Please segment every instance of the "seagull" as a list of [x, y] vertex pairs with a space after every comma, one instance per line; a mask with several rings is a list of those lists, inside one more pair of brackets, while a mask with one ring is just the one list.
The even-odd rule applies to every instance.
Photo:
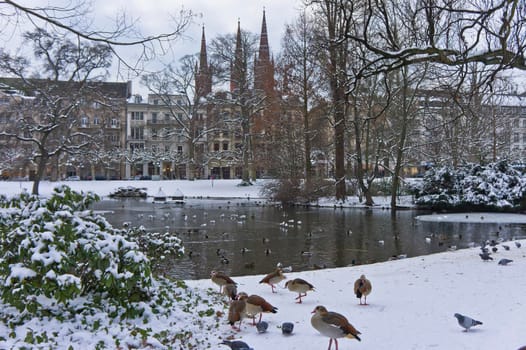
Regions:
[[323, 335], [330, 338], [328, 350], [331, 350], [332, 341], [334, 340], [336, 348], [338, 350], [338, 343], [337, 338], [342, 338], [344, 337], [358, 339], [356, 340], [361, 341], [359, 336], [360, 332], [353, 327], [343, 315], [335, 312], [329, 312], [325, 307], [320, 305], [315, 308], [312, 312], [314, 314], [311, 318], [311, 325]]
[[263, 312], [264, 313], [277, 313], [277, 307], [272, 305], [262, 297], [258, 295], [253, 294], [249, 296], [243, 292], [238, 295], [238, 298], [244, 298], [246, 305], [246, 315], [252, 317], [253, 321], [252, 325], [256, 325], [255, 318], [258, 313], [260, 316], [258, 322], [261, 322]]
[[514, 261], [509, 259], [503, 258], [499, 260], [498, 264], [501, 265], [505, 266], [510, 263]]
[[211, 281], [219, 286], [219, 292], [221, 293], [223, 286], [230, 284], [236, 285], [238, 284], [234, 281], [227, 275], [221, 272], [213, 270], [211, 273]]
[[472, 326], [481, 325], [482, 325], [482, 322], [473, 319], [467, 316], [462, 315], [458, 313], [453, 314], [457, 319], [458, 320], [458, 324], [466, 330], [463, 331], [467, 332]]
[[229, 346], [231, 350], [254, 350], [249, 345], [242, 341], [237, 341], [239, 340], [233, 341], [225, 340], [219, 345], [225, 345]]
[[306, 296], [307, 295], [307, 291], [312, 291], [314, 290], [314, 286], [308, 282], [300, 278], [295, 278], [295, 279], [287, 281], [285, 285], [285, 287], [289, 289], [292, 292], [296, 292], [300, 295], [294, 299], [299, 300], [297, 303], [302, 303], [302, 299], [301, 298]]
[[[354, 291], [356, 295], [356, 297], [360, 299], [360, 305], [368, 305], [367, 304], [366, 299], [369, 294], [370, 294], [372, 290], [372, 286], [370, 281], [364, 276], [366, 275], [361, 275], [360, 278], [355, 281], [354, 286]], [[364, 303], [362, 304], [362, 295], [364, 298]]]
[[277, 284], [286, 278], [285, 274], [284, 276], [280, 268], [278, 268], [273, 272], [268, 274], [258, 283], [265, 283], [270, 285], [273, 293], [277, 293], [275, 291], [275, 286], [273, 285]]

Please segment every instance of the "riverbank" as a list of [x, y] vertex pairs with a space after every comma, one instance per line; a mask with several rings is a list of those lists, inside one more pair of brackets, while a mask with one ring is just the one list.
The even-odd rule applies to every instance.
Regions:
[[[269, 324], [268, 332], [259, 335], [246, 319], [241, 332], [233, 331], [227, 321], [228, 303], [216, 293], [218, 289], [209, 279], [186, 281], [187, 289], [174, 282], [173, 303], [156, 307], [142, 317], [124, 321], [101, 312], [91, 314], [86, 318], [42, 317], [19, 323], [0, 322], [0, 349], [38, 348], [73, 349], [111, 348], [158, 349], [228, 349], [219, 342], [230, 337], [243, 340], [256, 350], [269, 348], [284, 349], [326, 349], [328, 340], [310, 326], [311, 312], [316, 305], [324, 305], [330, 310], [343, 314], [361, 333], [361, 341], [339, 339], [340, 349], [450, 349], [455, 350], [504, 349], [515, 350], [526, 344], [526, 326], [523, 322], [526, 284], [526, 240], [499, 242], [491, 261], [481, 261], [479, 247], [380, 263], [322, 270], [286, 273], [288, 280], [298, 277], [313, 283], [316, 290], [303, 299], [303, 304], [294, 303], [296, 295], [283, 288], [284, 282], [279, 285], [276, 293], [272, 293], [269, 286], [258, 283], [264, 275], [232, 276], [238, 284], [238, 290], [262, 296], [279, 309], [276, 314], [265, 314], [262, 319]], [[353, 292], [353, 283], [363, 273], [372, 281], [373, 290], [368, 299], [369, 306], [360, 306]], [[74, 190], [85, 191], [89, 190], [104, 196], [115, 188], [116, 182], [78, 182], [67, 182]], [[484, 323], [464, 333], [453, 316], [455, 312], [466, 314]], [[0, 303], [0, 320], [10, 319], [17, 312], [12, 307]], [[22, 187], [8, 186], [1, 182], [0, 191], [8, 196], [18, 193]], [[290, 322], [295, 326], [292, 335], [284, 336], [280, 328], [283, 322]], [[211, 192], [202, 184], [187, 192], [199, 196]], [[41, 187], [41, 195], [47, 195], [57, 183]], [[506, 266], [497, 264], [503, 258], [514, 260]], [[224, 183], [225, 187], [216, 193], [228, 194], [226, 187], [236, 185]], [[164, 344], [152, 336], [153, 333], [162, 334]], [[160, 182], [152, 182], [152, 193], [158, 190]], [[256, 193], [243, 190], [245, 194]], [[25, 183], [30, 191], [30, 183]]]

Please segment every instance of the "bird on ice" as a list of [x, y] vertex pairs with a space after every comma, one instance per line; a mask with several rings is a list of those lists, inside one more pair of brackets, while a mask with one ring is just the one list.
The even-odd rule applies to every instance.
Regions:
[[253, 325], [256, 325], [255, 318], [259, 313], [260, 316], [258, 322], [261, 322], [263, 312], [264, 313], [277, 313], [277, 307], [272, 305], [262, 297], [258, 295], [253, 294], [249, 296], [247, 293], [241, 292], [238, 296], [239, 299], [244, 299], [246, 306], [245, 312], [247, 316], [252, 317], [253, 321]]
[[308, 291], [312, 291], [314, 290], [314, 286], [308, 282], [300, 278], [295, 278], [295, 279], [287, 281], [285, 285], [285, 287], [289, 289], [289, 291], [298, 293], [298, 297], [296, 297], [297, 303], [302, 303], [302, 297], [306, 296]]
[[[360, 299], [360, 305], [368, 305], [367, 304], [366, 299], [369, 294], [371, 293], [372, 289], [372, 285], [370, 281], [364, 276], [366, 275], [361, 275], [360, 278], [355, 281], [354, 286], [354, 290], [356, 297]], [[364, 299], [364, 303], [362, 304], [362, 295]]]
[[349, 322], [344, 316], [338, 313], [329, 311], [323, 306], [319, 305], [311, 312], [314, 314], [311, 318], [311, 325], [319, 332], [323, 335], [330, 338], [328, 350], [331, 350], [332, 342], [334, 340], [336, 348], [338, 350], [338, 338], [353, 338], [361, 341], [359, 336], [361, 333], [355, 328]]
[[242, 341], [237, 340], [233, 341], [225, 340], [221, 343], [219, 344], [224, 345], [225, 345], [229, 346], [231, 350], [254, 350], [248, 344]]
[[258, 283], [264, 283], [270, 285], [272, 289], [272, 292], [275, 293], [275, 286], [273, 285], [277, 284], [283, 280], [287, 278], [283, 274], [282, 269], [278, 268], [273, 272], [268, 274]]
[[460, 313], [455, 313], [454, 315], [457, 319], [459, 325], [465, 329], [464, 331], [466, 332], [472, 327], [478, 325], [482, 325], [483, 323], [479, 321], [473, 319], [467, 316], [459, 314]]
[[504, 265], [504, 266], [514, 261], [509, 259], [503, 258], [499, 260], [498, 265]]
[[213, 270], [211, 273], [211, 281], [219, 286], [219, 292], [221, 293], [223, 286], [230, 284], [237, 285], [237, 283], [230, 278], [230, 277], [223, 273], [218, 271]]

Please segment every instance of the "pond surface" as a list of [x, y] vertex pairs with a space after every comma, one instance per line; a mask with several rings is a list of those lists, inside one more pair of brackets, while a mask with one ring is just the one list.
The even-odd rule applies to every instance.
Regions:
[[211, 269], [221, 270], [233, 276], [265, 274], [273, 270], [278, 263], [297, 271], [328, 267], [336, 267], [385, 261], [395, 256], [404, 255], [410, 257], [445, 251], [451, 247], [464, 248], [475, 242], [500, 238], [504, 239], [524, 235], [525, 225], [515, 224], [439, 222], [424, 222], [414, 219], [418, 215], [427, 214], [421, 211], [409, 210], [398, 211], [393, 217], [391, 210], [351, 208], [284, 208], [271, 206], [252, 200], [223, 200], [195, 199], [187, 200], [185, 204], [155, 203], [145, 200], [126, 199], [122, 200], [104, 200], [95, 204], [94, 209], [107, 211], [104, 215], [113, 226], [120, 228], [125, 221], [134, 226], [142, 225], [150, 232], [175, 232], [183, 241], [186, 253], [183, 258], [164, 260], [161, 267], [167, 274], [180, 279], [198, 279], [209, 278]]

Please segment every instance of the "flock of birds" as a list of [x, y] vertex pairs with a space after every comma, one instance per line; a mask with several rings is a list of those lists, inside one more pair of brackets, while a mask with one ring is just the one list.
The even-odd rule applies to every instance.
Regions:
[[[252, 323], [260, 334], [267, 331], [268, 323], [262, 320], [263, 313], [278, 313], [278, 308], [260, 296], [255, 294], [249, 295], [244, 292], [237, 292], [237, 283], [225, 273], [213, 270], [211, 274], [211, 281], [219, 286], [219, 292], [229, 298], [228, 322], [236, 331], [241, 331], [242, 321], [246, 318], [252, 318]], [[361, 341], [360, 332], [342, 314], [332, 311], [328, 311], [323, 305], [317, 305], [312, 312], [311, 326], [323, 335], [329, 338], [329, 350], [334, 340], [336, 350], [338, 350], [338, 338], [349, 338]], [[303, 298], [307, 296], [307, 292], [314, 291], [315, 287], [306, 280], [297, 278], [286, 281], [285, 288], [298, 295], [295, 297], [296, 303], [301, 304]], [[372, 292], [372, 283], [362, 274], [354, 283], [354, 292], [361, 305], [367, 305], [367, 296]], [[270, 285], [272, 293], [276, 293], [276, 285], [287, 279], [283, 272], [282, 268], [278, 266], [274, 271], [263, 277], [259, 283]], [[221, 344], [227, 345], [234, 350], [251, 350], [250, 346], [242, 341], [224, 340]], [[281, 326], [283, 334], [291, 334], [293, 330], [293, 323], [286, 322]], [[259, 314], [259, 319], [256, 323], [256, 318]]]

